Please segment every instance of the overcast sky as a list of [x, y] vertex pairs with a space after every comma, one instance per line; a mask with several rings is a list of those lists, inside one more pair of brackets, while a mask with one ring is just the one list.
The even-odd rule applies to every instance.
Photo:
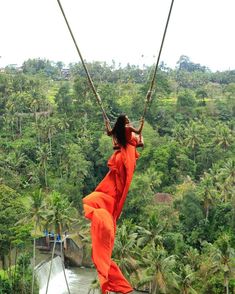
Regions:
[[[89, 61], [97, 60], [111, 62], [112, 58], [123, 65], [128, 63], [137, 65], [153, 64], [156, 60], [162, 36], [171, 0], [61, 0], [64, 9], [84, 58]], [[212, 71], [219, 70], [235, 69], [235, 42], [234, 38], [235, 22], [235, 0], [175, 0], [172, 14], [161, 58], [167, 65], [173, 68], [181, 55], [187, 55], [193, 62], [208, 66]], [[9, 64], [20, 64], [30, 58], [44, 58], [56, 61], [62, 61], [66, 64], [80, 61], [56, 0], [0, 0], [0, 67]]]

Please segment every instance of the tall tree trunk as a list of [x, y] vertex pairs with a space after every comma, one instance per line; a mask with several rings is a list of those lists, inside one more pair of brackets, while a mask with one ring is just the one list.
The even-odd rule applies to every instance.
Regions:
[[38, 125], [38, 119], [37, 114], [35, 109], [35, 117], [36, 131], [37, 135], [36, 133], [38, 140], [38, 144], [40, 148], [40, 137]]
[[224, 293], [229, 294], [229, 282], [227, 277], [225, 277], [225, 286], [226, 292]]
[[11, 130], [13, 142], [15, 139], [14, 132], [13, 123], [11, 123]]
[[8, 264], [9, 274], [10, 280], [12, 278], [11, 269], [12, 262], [11, 259], [11, 254], [12, 248], [10, 243], [10, 245], [8, 257]]
[[206, 220], [208, 220], [209, 214], [209, 205], [207, 203], [206, 208]]
[[21, 137], [22, 131], [22, 119], [23, 118], [19, 117], [19, 131]]
[[61, 165], [62, 167], [62, 160], [61, 155], [60, 153], [59, 160], [59, 168], [60, 174], [60, 178], [63, 179], [63, 175]]
[[13, 282], [13, 286], [15, 284], [16, 274], [16, 270], [17, 268], [16, 263], [17, 265], [18, 252], [18, 248], [16, 247], [15, 257], [14, 266]]
[[45, 184], [46, 188], [48, 186], [47, 183], [48, 185], [47, 180], [47, 172], [46, 163], [44, 160], [43, 164], [44, 168], [44, 176]]
[[48, 137], [49, 143], [50, 155], [52, 152], [52, 148], [51, 135], [50, 128], [49, 130]]

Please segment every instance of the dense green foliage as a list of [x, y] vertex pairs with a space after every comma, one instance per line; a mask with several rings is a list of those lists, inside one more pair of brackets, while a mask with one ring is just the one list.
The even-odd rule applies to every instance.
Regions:
[[[147, 289], [151, 293], [195, 293], [206, 294], [233, 293], [235, 286], [235, 139], [235, 71], [211, 72], [208, 68], [192, 62], [185, 56], [181, 56], [177, 68], [173, 70], [162, 64], [157, 74], [157, 86], [147, 114], [144, 130], [145, 148], [139, 151], [141, 155], [118, 228], [114, 256], [123, 271], [136, 287]], [[70, 64], [69, 74], [63, 75], [63, 63], [54, 63], [40, 59], [26, 61], [23, 65], [21, 73], [10, 68], [0, 75], [0, 250], [3, 267], [12, 249], [22, 244], [26, 246], [38, 232], [41, 225], [46, 226], [53, 225], [57, 231], [62, 231], [72, 220], [71, 213], [75, 207], [82, 216], [82, 198], [91, 192], [107, 171], [106, 162], [112, 151], [111, 140], [105, 135], [101, 112], [89, 87], [81, 64]], [[122, 69], [114, 64], [110, 66], [104, 63], [94, 62], [88, 66], [112, 123], [118, 114], [125, 113], [134, 121], [138, 121], [143, 111], [144, 100], [148, 87], [148, 79], [151, 74], [151, 67], [141, 68], [129, 65]], [[159, 201], [158, 193], [168, 193], [168, 202]], [[0, 280], [0, 287], [7, 287], [7, 283]], [[19, 221], [27, 218], [31, 221], [23, 223]], [[50, 216], [45, 218], [45, 213]]]

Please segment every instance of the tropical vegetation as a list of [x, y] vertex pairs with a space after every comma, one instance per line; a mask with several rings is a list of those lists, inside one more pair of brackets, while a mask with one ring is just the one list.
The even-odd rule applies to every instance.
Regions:
[[[140, 155], [134, 177], [118, 227], [113, 257], [136, 289], [141, 289], [149, 293], [222, 294], [234, 293], [235, 289], [235, 111], [235, 70], [211, 72], [207, 67], [194, 63], [186, 56], [181, 56], [174, 70], [162, 63], [157, 73], [155, 89], [146, 117], [143, 134], [146, 147], [139, 149]], [[63, 63], [40, 59], [29, 59], [22, 64], [21, 71], [7, 66], [0, 74], [0, 256], [1, 260], [0, 283], [0, 293], [37, 293], [37, 287], [32, 287], [32, 266], [35, 255], [35, 241], [45, 228], [52, 228], [58, 234], [68, 229], [69, 225], [81, 231], [85, 241], [88, 231], [82, 216], [82, 198], [91, 192], [107, 172], [107, 160], [113, 151], [111, 139], [106, 136], [101, 112], [89, 87], [81, 63], [71, 64], [65, 72]], [[143, 111], [144, 101], [153, 67], [129, 65], [122, 67], [114, 62], [111, 66], [104, 62], [92, 62], [87, 65], [112, 124], [119, 113], [126, 113], [137, 126]]]

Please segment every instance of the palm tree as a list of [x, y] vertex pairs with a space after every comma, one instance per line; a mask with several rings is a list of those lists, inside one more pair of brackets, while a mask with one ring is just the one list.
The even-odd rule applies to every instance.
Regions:
[[226, 202], [228, 201], [230, 195], [231, 198], [234, 192], [235, 180], [235, 160], [232, 158], [227, 161], [222, 168], [219, 169], [217, 175], [217, 180], [216, 185], [217, 189], [221, 196], [223, 201]]
[[35, 119], [36, 125], [37, 123], [37, 111], [39, 110], [40, 106], [41, 103], [39, 99], [34, 98], [31, 103], [30, 106], [30, 110], [33, 111]]
[[43, 168], [44, 176], [45, 185], [46, 187], [48, 186], [47, 175], [47, 163], [50, 158], [50, 151], [48, 147], [48, 144], [44, 144], [43, 146], [38, 148], [37, 153], [37, 159], [39, 162], [39, 166]]
[[[19, 113], [23, 112], [25, 108], [24, 101], [25, 95], [23, 94], [15, 94], [11, 96], [10, 96], [8, 101], [6, 105], [6, 108], [8, 111], [15, 119], [17, 131], [19, 131], [20, 136], [21, 135], [22, 129], [22, 117]], [[26, 96], [27, 98], [27, 95]]]
[[29, 209], [26, 214], [26, 216], [19, 222], [24, 223], [32, 223], [34, 228], [32, 233], [33, 237], [33, 252], [32, 279], [32, 284], [31, 293], [33, 294], [34, 292], [34, 288], [35, 274], [34, 270], [35, 266], [36, 254], [36, 241], [38, 230], [39, 229], [41, 228], [43, 223], [46, 219], [47, 214], [46, 207], [45, 199], [41, 189], [37, 189], [39, 190], [36, 190], [30, 194], [29, 203]]
[[39, 118], [37, 114], [37, 111], [41, 110], [40, 109], [41, 103], [42, 103], [40, 99], [38, 97], [33, 99], [30, 105], [30, 110], [33, 111], [34, 115], [35, 122], [33, 124], [34, 128], [35, 128], [38, 140], [38, 144], [40, 145], [40, 137], [39, 122]]
[[160, 173], [155, 170], [155, 168], [151, 167], [149, 168], [148, 168], [146, 172], [146, 176], [147, 176], [150, 182], [149, 185], [151, 189], [155, 194], [157, 190], [157, 187], [158, 189], [161, 183], [161, 178]]
[[[72, 207], [72, 205], [65, 196], [63, 196], [59, 193], [55, 191], [54, 191], [50, 194], [49, 201], [49, 205], [48, 210], [49, 208], [48, 218], [47, 220], [49, 225], [53, 228], [56, 233], [55, 236], [53, 249], [52, 254], [51, 262], [48, 279], [47, 284], [46, 292], [47, 294], [49, 284], [52, 267], [52, 264], [54, 256], [56, 240], [56, 234], [61, 237], [62, 236], [62, 232], [67, 230], [72, 222], [73, 223], [74, 223], [76, 215], [77, 215], [77, 211], [76, 209]], [[70, 292], [66, 276], [64, 267], [64, 263], [62, 261], [62, 265], [66, 283], [69, 294]], [[61, 255], [62, 253], [62, 241], [61, 244]]]
[[66, 143], [66, 136], [67, 130], [69, 127], [70, 126], [67, 118], [65, 117], [61, 118], [60, 119], [58, 122], [57, 126], [60, 130], [64, 132], [64, 137]]
[[67, 197], [63, 196], [59, 193], [55, 191], [53, 191], [49, 196], [49, 205], [48, 210], [49, 208], [48, 222], [50, 225], [54, 227], [56, 233], [61, 235], [62, 231], [64, 231], [68, 229], [71, 223], [74, 223], [77, 212], [76, 210], [68, 200]]
[[157, 245], [162, 246], [162, 236], [160, 235], [164, 228], [163, 229], [162, 223], [159, 222], [159, 215], [155, 214], [157, 213], [152, 213], [150, 217], [148, 219], [147, 223], [145, 227], [137, 226], [138, 236], [137, 245], [142, 248], [152, 241]]
[[199, 195], [203, 201], [205, 211], [206, 219], [207, 221], [209, 214], [209, 210], [210, 208], [213, 204], [214, 198], [215, 200], [216, 191], [213, 184], [213, 180], [209, 173], [204, 173], [204, 175], [200, 182], [199, 189]]
[[68, 154], [68, 149], [67, 145], [60, 145], [59, 148], [61, 149], [57, 150], [57, 156], [59, 157], [59, 161], [57, 165], [60, 172], [60, 176], [62, 180], [63, 177], [68, 178], [69, 173], [69, 169]]
[[228, 200], [230, 198], [228, 197], [233, 195], [233, 187], [230, 185], [231, 184], [225, 181], [221, 181], [216, 184], [218, 191], [218, 192], [221, 196], [222, 201], [226, 203]]
[[217, 250], [214, 244], [209, 243], [205, 241], [203, 242], [202, 243], [202, 251], [200, 257], [200, 266], [197, 272], [198, 279], [201, 280], [201, 284], [205, 293], [210, 293], [209, 289], [211, 289], [211, 278], [217, 277], [217, 273], [218, 273], [220, 277], [220, 273], [217, 266], [214, 261], [214, 257], [216, 253]]
[[15, 118], [13, 114], [12, 114], [10, 110], [6, 109], [5, 114], [3, 118], [4, 118], [4, 123], [9, 127], [12, 137], [13, 141], [15, 138], [15, 134], [14, 130]]
[[216, 129], [215, 136], [215, 143], [219, 146], [220, 146], [224, 149], [228, 149], [228, 148], [231, 144], [233, 140], [232, 136], [231, 131], [227, 126], [223, 124], [219, 124]]
[[177, 124], [176, 126], [175, 124], [174, 130], [173, 128], [172, 134], [176, 141], [177, 141], [181, 144], [183, 143], [184, 135], [184, 130], [182, 125], [181, 124]]
[[231, 238], [228, 234], [224, 233], [215, 243], [217, 245], [217, 249], [214, 254], [213, 256], [214, 264], [219, 272], [222, 272], [224, 277], [224, 285], [226, 293], [227, 294], [229, 294], [229, 282], [231, 279], [235, 279], [235, 249], [230, 246]]
[[124, 221], [122, 225], [118, 228], [117, 232], [117, 236], [116, 236], [114, 249], [113, 253], [114, 259], [118, 264], [121, 270], [124, 273], [125, 277], [126, 275], [129, 279], [132, 273], [137, 274], [137, 272], [138, 264], [135, 258], [137, 251], [136, 245], [137, 239], [138, 234], [135, 232], [135, 228], [133, 224], [132, 223], [128, 221]]
[[202, 138], [200, 132], [200, 130], [199, 125], [192, 121], [187, 125], [187, 127], [185, 130], [185, 140], [184, 140], [187, 147], [191, 148], [193, 151], [193, 156], [195, 162], [195, 155], [196, 149], [202, 142]]
[[16, 151], [9, 153], [8, 157], [7, 158], [5, 163], [9, 168], [18, 172], [22, 171], [21, 170], [21, 167], [25, 167], [27, 164], [27, 156], [23, 153], [18, 150], [14, 150]]
[[219, 178], [218, 169], [216, 165], [213, 165], [212, 168], [209, 169], [209, 174], [210, 174], [214, 185], [216, 186], [216, 182], [217, 183]]
[[36, 239], [37, 229], [40, 228], [42, 221], [44, 221], [46, 217], [45, 204], [44, 197], [42, 193], [41, 189], [34, 192], [29, 196], [31, 196], [30, 200], [31, 204], [31, 209], [29, 214], [29, 218], [33, 221], [34, 225], [33, 248], [33, 268], [32, 287], [32, 294], [34, 293], [34, 287], [35, 271], [34, 273], [36, 254]]
[[154, 242], [152, 242], [146, 246], [142, 252], [142, 265], [145, 269], [141, 280], [139, 283], [139, 287], [144, 285], [149, 284], [149, 293], [155, 294], [166, 293], [171, 293], [172, 290], [178, 288], [178, 285], [176, 277], [176, 272], [175, 274], [174, 269], [176, 262], [175, 255], [167, 256], [166, 250], [160, 246], [156, 246]]
[[193, 248], [191, 247], [186, 253], [184, 257], [184, 258], [186, 262], [190, 267], [193, 271], [197, 271], [199, 269], [200, 265], [200, 255], [199, 251], [195, 248]]
[[78, 185], [78, 181], [81, 186], [85, 178], [88, 174], [90, 169], [90, 162], [87, 160], [85, 155], [82, 149], [82, 147], [77, 144], [72, 143], [67, 146], [67, 159], [68, 169], [69, 174], [68, 175], [71, 180], [73, 180], [74, 184], [74, 185]]
[[190, 266], [187, 264], [188, 265], [181, 266], [180, 271], [180, 275], [178, 276], [180, 279], [179, 283], [180, 285], [180, 293], [185, 294], [197, 294], [197, 292], [194, 288], [193, 290], [192, 284], [195, 279], [195, 274], [192, 270]]
[[233, 186], [235, 185], [235, 159], [232, 158], [230, 159], [226, 162], [224, 166], [221, 170], [222, 171], [220, 171], [222, 175], [225, 179], [225, 181]]
[[45, 121], [44, 122], [42, 125], [44, 136], [45, 136], [49, 143], [49, 148], [51, 154], [52, 152], [52, 136], [55, 135], [57, 131], [54, 120], [49, 118]]

